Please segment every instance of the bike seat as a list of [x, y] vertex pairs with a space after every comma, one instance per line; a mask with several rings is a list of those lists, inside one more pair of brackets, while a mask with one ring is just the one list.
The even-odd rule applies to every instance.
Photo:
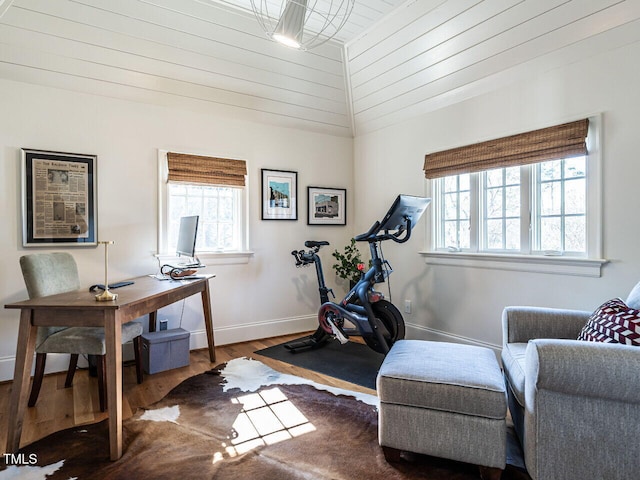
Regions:
[[327, 241], [317, 241], [307, 240], [309, 241], [305, 241], [305, 247], [310, 248], [325, 246], [329, 245], [331, 244]]

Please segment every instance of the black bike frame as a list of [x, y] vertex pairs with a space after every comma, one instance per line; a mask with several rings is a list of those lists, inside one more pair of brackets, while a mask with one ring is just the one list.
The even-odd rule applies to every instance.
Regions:
[[[369, 243], [372, 266], [361, 278], [340, 303], [334, 303], [329, 300], [329, 292], [334, 292], [326, 286], [321, 259], [318, 254], [321, 247], [330, 244], [325, 241], [307, 241], [304, 245], [312, 250], [306, 251], [293, 251], [297, 267], [315, 263], [321, 303], [319, 318], [326, 318], [334, 333], [336, 326], [328, 317], [322, 317], [332, 311], [355, 324], [355, 328], [344, 329], [338, 326], [345, 334], [358, 334], [369, 338], [372, 332], [385, 354], [389, 348], [384, 336], [386, 328], [376, 316], [371, 304], [383, 299], [383, 295], [373, 290], [375, 284], [384, 282], [392, 270], [388, 262], [382, 259], [379, 243], [385, 240], [391, 240], [396, 243], [404, 243], [409, 240], [414, 222], [418, 220], [430, 202], [428, 198], [399, 195], [381, 222], [376, 221], [367, 232], [355, 237], [355, 241], [365, 241]], [[327, 334], [321, 325], [308, 342], [293, 342], [288, 348], [292, 349], [318, 345]]]

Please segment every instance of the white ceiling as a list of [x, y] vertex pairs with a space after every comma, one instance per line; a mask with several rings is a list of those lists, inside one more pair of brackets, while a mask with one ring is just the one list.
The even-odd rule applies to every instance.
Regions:
[[0, 78], [141, 102], [171, 106], [347, 136], [372, 131], [522, 79], [640, 40], [640, 0], [356, 0], [353, 17], [341, 37], [347, 44], [330, 42], [306, 53], [292, 50], [268, 40], [251, 13], [238, 7], [249, 0], [14, 0], [0, 0]]

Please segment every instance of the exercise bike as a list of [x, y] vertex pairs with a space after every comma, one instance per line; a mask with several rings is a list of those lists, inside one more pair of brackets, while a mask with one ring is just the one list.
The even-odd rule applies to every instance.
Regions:
[[383, 258], [380, 242], [388, 240], [398, 243], [406, 243], [411, 236], [412, 229], [428, 206], [432, 199], [399, 194], [382, 221], [376, 221], [368, 231], [355, 237], [356, 241], [369, 243], [371, 258], [371, 268], [361, 274], [361, 278], [339, 303], [329, 301], [329, 293], [335, 298], [332, 290], [326, 286], [321, 259], [318, 254], [321, 248], [330, 244], [326, 241], [306, 241], [304, 245], [310, 250], [295, 250], [291, 252], [295, 259], [297, 268], [315, 264], [321, 304], [318, 314], [319, 326], [313, 335], [284, 344], [286, 348], [293, 352], [321, 347], [331, 338], [335, 338], [343, 344], [348, 342], [350, 336], [359, 334], [370, 348], [379, 353], [386, 354], [394, 342], [405, 337], [405, 325], [401, 313], [391, 302], [384, 299], [384, 295], [374, 289], [374, 285], [384, 282], [393, 271], [388, 261]]

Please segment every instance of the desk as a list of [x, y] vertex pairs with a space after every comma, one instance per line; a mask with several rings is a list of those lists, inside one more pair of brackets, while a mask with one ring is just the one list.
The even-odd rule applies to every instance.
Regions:
[[160, 308], [201, 292], [210, 361], [215, 363], [215, 352], [208, 280], [214, 276], [210, 275], [205, 278], [192, 280], [162, 281], [146, 276], [131, 279], [135, 284], [118, 289], [118, 299], [111, 302], [97, 302], [94, 295], [86, 289], [9, 304], [4, 307], [21, 310], [16, 356], [15, 370], [8, 417], [7, 453], [15, 453], [19, 448], [24, 414], [27, 403], [32, 364], [34, 356], [37, 326], [81, 326], [105, 328], [106, 351], [107, 400], [108, 404], [110, 456], [111, 460], [118, 460], [122, 454], [122, 358], [121, 325], [147, 314], [152, 314]]

